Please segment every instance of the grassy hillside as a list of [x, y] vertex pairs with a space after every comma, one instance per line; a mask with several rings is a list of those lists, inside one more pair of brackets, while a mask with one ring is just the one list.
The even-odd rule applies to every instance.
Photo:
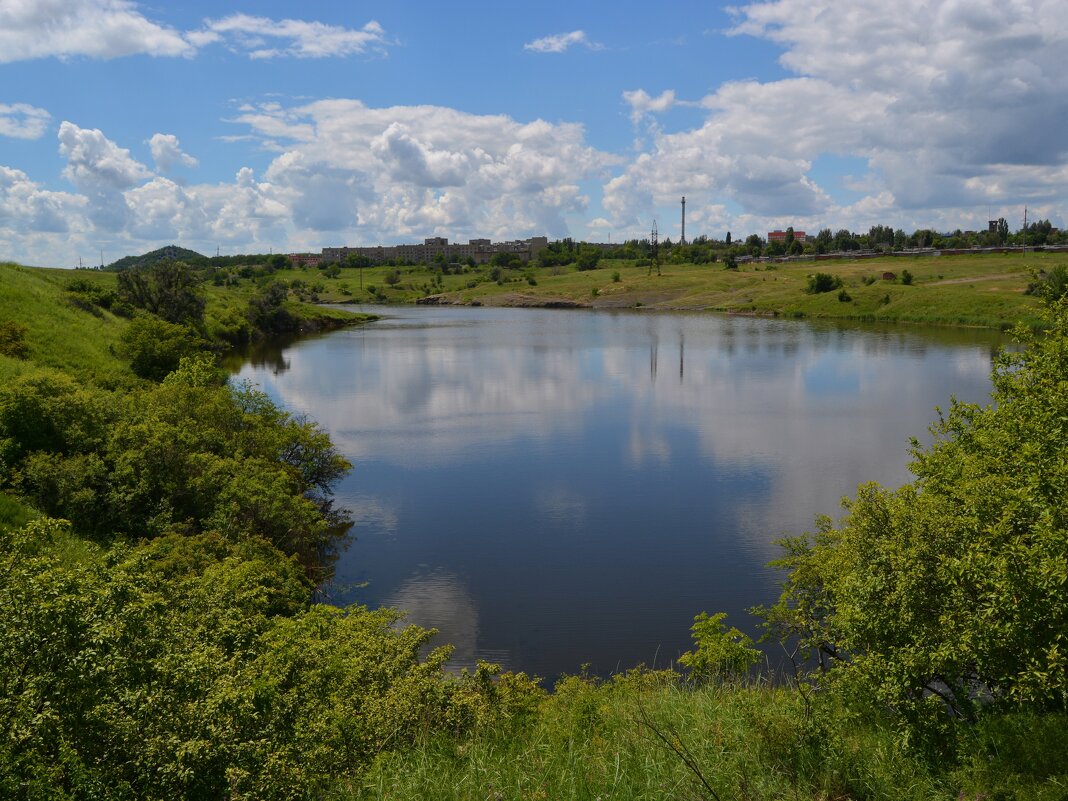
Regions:
[[[55, 368], [96, 384], [109, 385], [129, 379], [124, 360], [118, 354], [119, 338], [129, 320], [99, 305], [87, 302], [85, 293], [71, 292], [68, 288], [73, 281], [106, 292], [116, 290], [116, 273], [26, 267], [12, 263], [0, 263], [0, 322], [8, 320], [27, 326], [26, 340], [30, 350], [28, 359], [15, 359], [0, 355], [0, 381], [42, 367]], [[223, 333], [246, 318], [249, 301], [259, 289], [254, 282], [246, 281], [234, 286], [221, 287], [206, 283], [203, 288], [207, 301], [204, 324], [209, 339], [220, 339]], [[316, 330], [367, 321], [371, 316], [354, 314], [339, 308], [326, 308], [290, 297], [284, 306], [304, 330]]]
[[[0, 263], [0, 321], [11, 320], [27, 327], [26, 341], [29, 347], [29, 359], [21, 360], [0, 355], [0, 382], [6, 382], [16, 376], [41, 367], [52, 368], [70, 373], [82, 379], [104, 384], [120, 380], [126, 371], [124, 363], [116, 354], [115, 349], [126, 321], [99, 307], [90, 312], [78, 307], [65, 286], [72, 277], [95, 276], [89, 271], [48, 270], [24, 267], [10, 263]], [[112, 277], [99, 276], [106, 281], [113, 281]]]

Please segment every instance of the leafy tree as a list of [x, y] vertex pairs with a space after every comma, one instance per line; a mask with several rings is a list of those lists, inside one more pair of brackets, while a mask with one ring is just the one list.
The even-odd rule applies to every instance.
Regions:
[[142, 316], [132, 321], [121, 334], [120, 351], [130, 362], [133, 372], [140, 377], [156, 381], [162, 380], [165, 376], [178, 368], [181, 359], [200, 351], [206, 344], [194, 331], [186, 326], [146, 316]]
[[[284, 333], [294, 331], [298, 326], [298, 320], [283, 306], [289, 295], [289, 285], [280, 280], [273, 280], [266, 284], [249, 300], [247, 314], [250, 324], [259, 331], [272, 334]], [[304, 284], [297, 279], [292, 284]]]
[[120, 298], [135, 307], [144, 309], [170, 323], [200, 325], [203, 321], [203, 315], [206, 302], [199, 289], [202, 280], [196, 270], [183, 262], [173, 261], [159, 261], [147, 267], [131, 268], [118, 273], [118, 291]]
[[581, 246], [577, 261], [579, 271], [589, 271], [597, 268], [601, 257], [601, 252], [599, 248]]
[[1068, 703], [1068, 531], [1068, 466], [1064, 446], [1068, 432], [1068, 300], [1060, 299], [1047, 310], [1049, 329], [1043, 336], [1018, 330], [1026, 350], [998, 356], [993, 373], [992, 405], [984, 407], [955, 401], [932, 429], [934, 443], [926, 449], [913, 440], [913, 482], [895, 491], [872, 484], [861, 485], [855, 498], [844, 503], [846, 515], [837, 525], [822, 517], [816, 534], [785, 541], [786, 554], [779, 564], [790, 571], [779, 603], [766, 612], [771, 630], [794, 637], [827, 667], [830, 683], [894, 713], [911, 742], [945, 743], [946, 728], [955, 720], [974, 720], [990, 707], [1066, 712]]

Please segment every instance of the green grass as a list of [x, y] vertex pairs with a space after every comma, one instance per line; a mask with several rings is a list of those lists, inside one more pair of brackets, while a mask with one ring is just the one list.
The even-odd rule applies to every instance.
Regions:
[[[77, 272], [23, 267], [12, 263], [0, 263], [0, 321], [12, 320], [28, 327], [26, 338], [30, 351], [28, 359], [22, 360], [0, 356], [0, 382], [43, 367], [60, 370], [94, 383], [111, 384], [125, 380], [127, 368], [116, 352], [120, 334], [127, 322], [99, 308], [94, 315], [71, 304], [64, 285], [72, 278], [94, 275], [88, 271]], [[100, 276], [105, 280], [114, 281], [114, 276]]]
[[[414, 748], [383, 755], [360, 781], [339, 784], [335, 796], [352, 801], [481, 801], [499, 799], [570, 801], [681, 799], [719, 799], [723, 801], [864, 799], [894, 801], [1068, 798], [1068, 767], [1062, 759], [1067, 729], [1065, 716], [1015, 718], [999, 717], [961, 735], [961, 757], [955, 764], [938, 768], [906, 751], [889, 727], [843, 713], [842, 708], [806, 715], [804, 702], [794, 689], [759, 685], [690, 687], [662, 674], [631, 674], [600, 685], [574, 677], [564, 680], [532, 719], [505, 722], [465, 736], [436, 735]], [[1028, 729], [1044, 732], [1041, 741], [1027, 735]]]
[[[11, 263], [0, 263], [0, 322], [11, 320], [27, 327], [28, 359], [0, 356], [0, 382], [41, 369], [60, 370], [82, 380], [104, 386], [116, 386], [133, 380], [126, 363], [119, 354], [119, 339], [128, 321], [100, 307], [80, 308], [66, 289], [67, 283], [76, 278], [110, 290], [116, 288], [116, 274], [111, 272], [79, 271], [26, 267]], [[204, 286], [207, 302], [204, 327], [213, 339], [229, 325], [239, 323], [244, 317], [249, 298], [258, 290], [254, 282], [244, 281], [235, 287], [214, 287], [210, 283]], [[309, 331], [368, 321], [372, 316], [290, 300], [286, 306]]]
[[[400, 267], [400, 281], [393, 287], [384, 282], [392, 267], [364, 268], [360, 290], [360, 269], [343, 268], [339, 277], [330, 279], [314, 268], [280, 271], [276, 277], [319, 285], [318, 297], [327, 302], [411, 302], [429, 295], [443, 295], [445, 302], [496, 305], [539, 305], [561, 300], [594, 308], [634, 308], [707, 310], [747, 314], [1007, 328], [1019, 322], [1037, 325], [1038, 300], [1024, 293], [1033, 271], [1068, 262], [1065, 254], [1027, 253], [851, 260], [741, 265], [738, 270], [725, 270], [722, 265], [664, 264], [662, 276], [648, 276], [648, 268], [627, 260], [602, 260], [598, 269], [579, 273], [574, 267], [532, 269], [536, 285], [526, 282], [527, 270], [503, 270], [501, 285], [489, 278], [489, 266], [470, 268], [464, 274], [439, 276], [432, 267]], [[837, 291], [812, 296], [805, 292], [810, 274], [819, 271], [839, 276], [850, 300], [840, 302]], [[905, 286], [899, 280], [904, 269], [913, 274], [913, 284]], [[884, 272], [894, 272], [899, 278], [893, 282], [881, 280]]]

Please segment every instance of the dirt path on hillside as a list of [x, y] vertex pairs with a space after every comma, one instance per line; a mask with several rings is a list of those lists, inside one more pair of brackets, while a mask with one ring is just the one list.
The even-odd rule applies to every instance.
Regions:
[[932, 282], [925, 284], [928, 286], [935, 286], [961, 284], [989, 281], [1008, 279], [1019, 277], [1020, 273], [1008, 273], [1005, 274], [949, 279]]

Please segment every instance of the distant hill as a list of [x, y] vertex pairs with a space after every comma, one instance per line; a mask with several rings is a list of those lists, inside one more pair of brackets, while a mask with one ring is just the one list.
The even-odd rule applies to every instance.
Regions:
[[173, 260], [184, 261], [190, 263], [204, 263], [208, 258], [194, 251], [174, 245], [170, 245], [139, 256], [127, 256], [106, 266], [105, 270], [119, 271], [136, 267], [153, 264], [160, 261]]

